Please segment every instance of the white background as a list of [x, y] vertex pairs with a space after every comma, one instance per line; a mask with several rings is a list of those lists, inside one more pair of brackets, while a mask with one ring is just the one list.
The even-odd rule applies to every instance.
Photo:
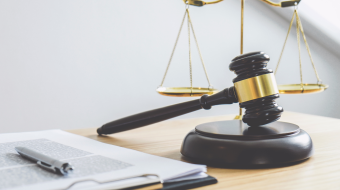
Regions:
[[[167, 97], [157, 94], [155, 89], [159, 86], [172, 50], [184, 12], [184, 3], [180, 0], [173, 1], [139, 0], [126, 1], [110, 0], [49, 0], [14, 0], [8, 1], [0, 0], [0, 132], [12, 132], [38, 130], [55, 128], [68, 129], [98, 127], [107, 122], [132, 114], [192, 99]], [[240, 0], [228, 0], [218, 4], [201, 7], [189, 7], [195, 30], [211, 81], [216, 88], [221, 89], [232, 86], [231, 80], [236, 76], [228, 69], [229, 61], [240, 53]], [[287, 111], [294, 111], [340, 118], [338, 97], [339, 91], [339, 56], [335, 47], [323, 39], [332, 39], [312, 29], [313, 18], [320, 18], [316, 13], [308, 14], [312, 9], [302, 2], [299, 8], [301, 14], [302, 24], [307, 23], [305, 29], [314, 60], [321, 79], [331, 87], [323, 93], [306, 95], [282, 95], [278, 102]], [[293, 12], [289, 7], [283, 14], [280, 8], [272, 7], [256, 0], [246, 0], [244, 52], [263, 51], [270, 55], [271, 59], [268, 67], [274, 69], [276, 65], [288, 28], [289, 21]], [[189, 78], [187, 28], [184, 28], [164, 86], [189, 86]], [[295, 28], [293, 28], [277, 76], [277, 83], [299, 83], [299, 74], [298, 55]], [[238, 104], [213, 107], [210, 111], [201, 110], [175, 119], [238, 113]], [[194, 42], [192, 46], [193, 52], [194, 86], [207, 86]], [[315, 83], [316, 79], [304, 45], [302, 45], [302, 55], [304, 82]]]

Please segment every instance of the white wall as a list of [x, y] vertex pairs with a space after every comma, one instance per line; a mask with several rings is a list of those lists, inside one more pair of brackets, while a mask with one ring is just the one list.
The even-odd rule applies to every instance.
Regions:
[[[154, 90], [159, 86], [175, 40], [184, 11], [184, 6], [181, 0], [174, 1], [138, 0], [131, 1], [105, 0], [100, 1], [90, 0], [58, 0], [53, 1], [35, 0], [13, 0], [0, 2], [0, 132], [11, 132], [50, 129], [55, 128], [68, 129], [98, 127], [109, 121], [135, 113], [192, 99], [159, 96]], [[218, 4], [202, 7], [190, 7], [191, 16], [210, 78], [215, 87], [221, 89], [232, 86], [231, 80], [236, 76], [227, 68], [230, 60], [239, 54], [240, 22], [240, 0], [229, 0]], [[337, 98], [339, 87], [339, 58], [310, 37], [309, 41], [313, 56], [320, 75], [324, 82], [331, 85], [326, 92], [309, 95], [283, 95], [278, 102], [287, 110], [340, 118], [340, 114], [336, 109], [339, 105]], [[272, 10], [278, 9], [253, 0], [247, 2], [245, 16], [245, 52], [262, 50], [271, 56], [270, 68], [275, 68], [288, 27], [288, 19]], [[164, 86], [189, 86], [189, 74], [187, 40], [187, 31], [185, 26]], [[298, 59], [296, 38], [291, 35], [277, 77], [278, 83], [299, 83]], [[238, 113], [238, 105], [216, 106], [209, 111], [202, 110], [177, 118], [187, 118]], [[203, 86], [207, 85], [196, 51], [193, 46], [194, 86]], [[316, 82], [306, 50], [303, 48], [304, 73], [306, 82]]]

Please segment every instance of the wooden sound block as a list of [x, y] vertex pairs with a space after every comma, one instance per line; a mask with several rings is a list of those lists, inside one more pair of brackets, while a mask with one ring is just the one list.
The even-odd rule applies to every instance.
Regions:
[[274, 122], [264, 126], [251, 127], [239, 120], [231, 120], [229, 121], [220, 121], [201, 124], [195, 127], [195, 129], [189, 132], [183, 141], [181, 151], [182, 155], [192, 161], [209, 165], [221, 167], [245, 168], [260, 167], [278, 167], [282, 165], [298, 163], [311, 157], [313, 153], [313, 144], [309, 134], [294, 124], [283, 122]]

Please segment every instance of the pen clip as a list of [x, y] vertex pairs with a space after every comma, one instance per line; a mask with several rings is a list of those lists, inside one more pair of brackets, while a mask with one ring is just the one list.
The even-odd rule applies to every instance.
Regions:
[[52, 171], [56, 172], [56, 171], [55, 167], [44, 162], [40, 161], [38, 161], [37, 164], [42, 167], [46, 169], [52, 170]]

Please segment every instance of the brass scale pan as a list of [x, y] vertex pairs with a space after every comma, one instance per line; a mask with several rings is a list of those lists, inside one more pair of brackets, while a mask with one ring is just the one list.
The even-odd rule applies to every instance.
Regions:
[[322, 92], [328, 88], [328, 85], [324, 84], [303, 84], [302, 88], [301, 85], [302, 84], [287, 84], [285, 85], [278, 85], [279, 93], [282, 94], [298, 94], [311, 93], [315, 93]]
[[194, 87], [159, 87], [158, 89], [157, 87], [157, 92], [162, 95], [166, 96], [181, 97], [199, 97], [206, 94], [209, 95], [211, 95], [216, 93], [219, 91], [216, 89], [212, 88]]

